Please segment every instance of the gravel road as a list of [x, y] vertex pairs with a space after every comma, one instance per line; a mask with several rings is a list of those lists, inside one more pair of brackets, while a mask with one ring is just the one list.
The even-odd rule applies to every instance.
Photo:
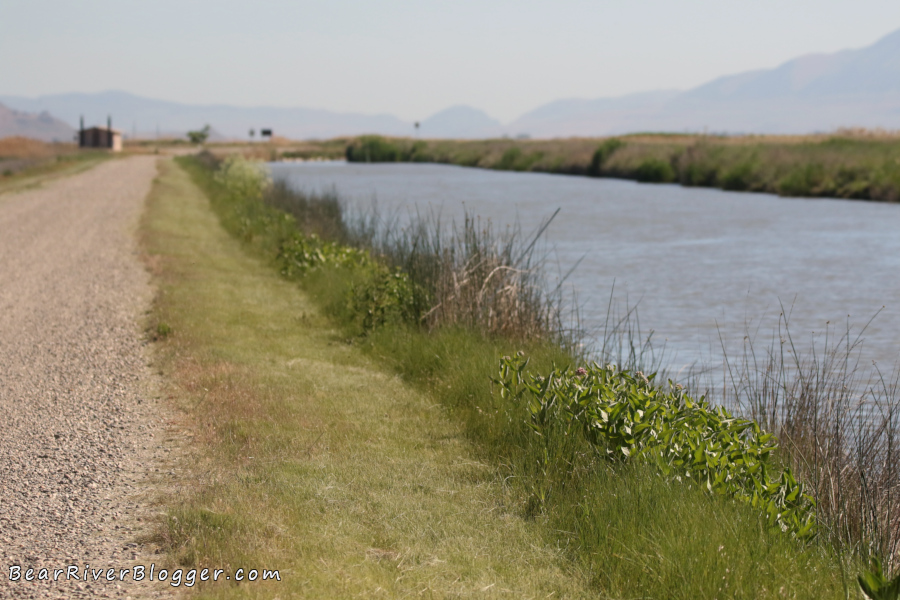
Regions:
[[[106, 582], [107, 568], [123, 569], [155, 561], [149, 547], [134, 543], [147, 530], [152, 501], [164, 479], [166, 459], [173, 446], [170, 419], [157, 401], [159, 385], [151, 371], [139, 324], [153, 297], [148, 276], [138, 254], [135, 230], [156, 169], [154, 157], [134, 157], [108, 161], [86, 172], [49, 183], [43, 188], [0, 196], [0, 569], [0, 598], [144, 597], [169, 595], [174, 589], [159, 583], [150, 586], [124, 581]], [[24, 582], [27, 569], [62, 569], [76, 564], [80, 578], [86, 565], [105, 569], [99, 581], [46, 581]], [[15, 564], [21, 567], [22, 580], [11, 581]]]

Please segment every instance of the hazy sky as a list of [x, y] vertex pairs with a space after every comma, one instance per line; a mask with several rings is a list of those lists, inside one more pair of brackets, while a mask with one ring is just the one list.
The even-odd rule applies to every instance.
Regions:
[[900, 3], [896, 0], [615, 0], [563, 0], [347, 1], [217, 0], [0, 0], [0, 94], [26, 95], [116, 89], [180, 102], [313, 107], [368, 113], [388, 112], [409, 120], [420, 119], [454, 104], [470, 104], [506, 122], [545, 102], [566, 97], [594, 98], [655, 89], [689, 88], [717, 76], [750, 69], [772, 67], [798, 55], [866, 46], [900, 26]]

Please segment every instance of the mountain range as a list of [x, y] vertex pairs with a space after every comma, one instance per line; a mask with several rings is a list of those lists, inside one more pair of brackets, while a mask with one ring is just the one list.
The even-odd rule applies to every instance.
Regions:
[[12, 136], [21, 136], [48, 141], [72, 141], [75, 134], [75, 129], [66, 123], [54, 117], [44, 110], [38, 113], [31, 113], [10, 109], [0, 104], [0, 138]]
[[246, 139], [251, 129], [270, 128], [276, 135], [292, 138], [325, 138], [369, 132], [375, 132], [387, 135], [409, 135], [413, 126], [391, 115], [366, 115], [305, 108], [254, 107], [248, 108], [223, 105], [193, 105], [147, 98], [119, 91], [109, 91], [98, 93], [71, 93], [28, 98], [16, 96], [0, 96], [0, 104], [22, 111], [38, 112], [47, 111], [77, 128], [83, 116], [86, 126], [105, 125], [110, 116], [115, 128], [121, 129], [126, 136], [145, 137], [177, 135], [181, 137], [189, 130], [198, 129], [208, 124], [223, 137]]
[[[639, 131], [749, 133], [804, 133], [830, 131], [843, 127], [900, 129], [900, 29], [866, 48], [800, 57], [773, 68], [724, 76], [688, 91], [653, 91], [611, 98], [591, 99], [562, 99], [540, 106], [506, 125], [473, 107], [454, 106], [423, 120], [419, 125], [417, 135], [428, 138], [482, 138], [524, 134], [533, 137], [605, 136]], [[108, 115], [125, 134], [146, 137], [157, 135], [179, 135], [208, 123], [224, 138], [247, 139], [250, 129], [271, 128], [276, 135], [297, 139], [322, 138], [369, 133], [410, 137], [415, 131], [413, 124], [389, 114], [370, 115], [303, 108], [252, 107], [246, 108], [223, 105], [192, 105], [146, 98], [122, 92], [112, 91], [94, 94], [74, 93], [38, 97], [0, 96], [0, 102], [14, 110], [0, 110], [0, 136], [16, 133], [44, 139], [69, 139], [80, 118], [84, 115], [87, 125], [104, 124]]]
[[508, 125], [509, 129], [527, 132], [536, 137], [606, 135], [638, 131], [753, 133], [778, 133], [782, 134], [832, 131], [844, 127], [900, 129], [900, 29], [865, 48], [828, 54], [814, 54], [796, 58], [773, 69], [759, 70], [721, 77], [688, 91], [661, 91], [597, 100], [560, 100], [535, 109]]

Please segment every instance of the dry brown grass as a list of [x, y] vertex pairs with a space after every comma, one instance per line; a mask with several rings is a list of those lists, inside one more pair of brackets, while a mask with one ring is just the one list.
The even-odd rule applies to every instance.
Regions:
[[79, 172], [113, 156], [104, 150], [79, 150], [74, 144], [48, 143], [20, 136], [0, 138], [0, 194], [25, 189], [39, 185], [50, 179]]
[[30, 138], [19, 136], [10, 136], [12, 137], [0, 138], [0, 158], [15, 158], [24, 159], [47, 158], [63, 154], [73, 153], [76, 149], [74, 144], [51, 144]]

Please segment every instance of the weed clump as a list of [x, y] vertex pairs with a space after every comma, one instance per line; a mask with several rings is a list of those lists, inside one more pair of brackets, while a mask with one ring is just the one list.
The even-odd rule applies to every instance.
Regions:
[[167, 323], [161, 322], [157, 324], [155, 329], [156, 339], [159, 340], [168, 338], [173, 332], [172, 328]]
[[592, 176], [600, 176], [604, 165], [607, 161], [614, 153], [625, 145], [619, 138], [610, 138], [602, 143], [593, 154], [590, 165], [588, 169], [588, 174]]
[[655, 158], [648, 158], [639, 164], [635, 171], [635, 179], [640, 182], [647, 183], [667, 183], [675, 181], [676, 176], [675, 171], [669, 162]]
[[757, 422], [732, 416], [724, 407], [712, 408], [703, 398], [693, 399], [682, 387], [670, 381], [667, 390], [653, 384], [653, 377], [618, 369], [615, 365], [601, 366], [596, 363], [576, 370], [554, 369], [544, 375], [526, 372], [528, 360], [517, 355], [501, 358], [497, 382], [501, 395], [527, 407], [530, 428], [544, 440], [551, 440], [550, 429], [564, 430], [567, 435], [581, 433], [592, 448], [611, 461], [638, 460], [655, 465], [665, 476], [697, 484], [711, 492], [736, 498], [764, 511], [769, 525], [802, 538], [811, 538], [816, 534], [815, 503], [787, 467], [773, 478], [769, 476], [768, 458], [777, 447], [774, 434], [763, 432]]

